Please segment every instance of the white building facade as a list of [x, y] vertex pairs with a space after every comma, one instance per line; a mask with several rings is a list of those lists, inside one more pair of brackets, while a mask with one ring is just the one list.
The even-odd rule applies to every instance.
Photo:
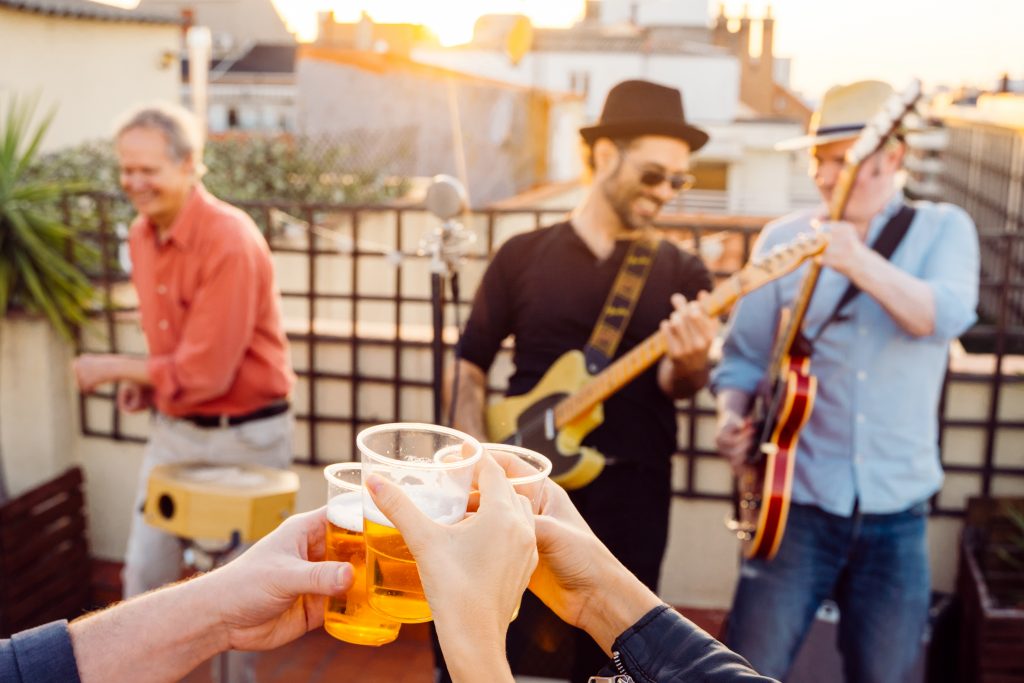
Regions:
[[806, 155], [774, 151], [774, 143], [803, 133], [801, 122], [761, 117], [742, 104], [740, 96], [741, 63], [728, 49], [713, 45], [706, 3], [702, 0], [607, 0], [589, 5], [587, 18], [571, 29], [535, 29], [531, 49], [516, 62], [508, 54], [501, 29], [511, 25], [513, 17], [482, 18], [473, 42], [458, 48], [416, 48], [413, 59], [445, 68], [544, 90], [571, 90], [584, 95], [586, 121], [597, 121], [607, 92], [618, 82], [639, 77], [681, 89], [687, 118], [711, 132], [711, 140], [695, 159], [699, 187], [677, 203], [682, 210], [772, 216], [818, 201], [806, 171]]

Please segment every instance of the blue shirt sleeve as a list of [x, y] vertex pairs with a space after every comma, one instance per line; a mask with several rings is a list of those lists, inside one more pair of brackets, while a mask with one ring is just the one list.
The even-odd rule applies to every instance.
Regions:
[[965, 211], [955, 205], [943, 204], [938, 206], [942, 217], [938, 228], [939, 232], [924, 262], [921, 277], [933, 292], [935, 308], [935, 325], [933, 335], [936, 339], [949, 341], [959, 336], [975, 322], [978, 299], [980, 261], [978, 236], [973, 221]]
[[[734, 307], [726, 327], [721, 360], [711, 373], [710, 387], [714, 394], [723, 388], [733, 388], [748, 394], [754, 394], [770, 361], [779, 308], [779, 291], [773, 281], [742, 297]], [[759, 236], [752, 250], [752, 257], [761, 256], [769, 250], [772, 242], [770, 229], [766, 227]]]
[[9, 640], [0, 640], [0, 683], [80, 683], [77, 666], [67, 626], [67, 621], [61, 620], [16, 634]]

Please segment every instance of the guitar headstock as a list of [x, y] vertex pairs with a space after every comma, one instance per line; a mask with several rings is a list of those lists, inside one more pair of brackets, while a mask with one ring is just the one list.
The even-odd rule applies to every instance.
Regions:
[[788, 243], [777, 245], [768, 252], [753, 259], [724, 282], [714, 289], [705, 305], [706, 312], [710, 315], [718, 315], [730, 307], [737, 299], [758, 288], [796, 269], [804, 261], [822, 253], [828, 245], [829, 237], [826, 233], [802, 233]]
[[743, 276], [744, 293], [795, 270], [804, 261], [822, 253], [828, 245], [829, 238], [827, 234], [822, 232], [801, 233], [793, 240], [784, 244], [777, 245], [766, 253], [751, 260], [738, 274]]
[[922, 88], [920, 80], [914, 78], [902, 92], [893, 92], [877, 113], [867, 124], [854, 144], [847, 151], [845, 157], [846, 165], [856, 167], [880, 148], [887, 140], [898, 132], [907, 116], [916, 111], [917, 105], [922, 96]]

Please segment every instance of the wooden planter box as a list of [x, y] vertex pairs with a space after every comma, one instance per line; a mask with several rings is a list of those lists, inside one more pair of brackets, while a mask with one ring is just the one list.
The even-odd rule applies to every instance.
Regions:
[[[971, 499], [962, 538], [957, 590], [961, 598], [963, 609], [961, 640], [961, 678], [967, 683], [1024, 683], [1024, 608], [1001, 604], [996, 596], [1014, 592], [1024, 595], [1024, 571], [1000, 570], [994, 551], [995, 546], [1005, 541], [1012, 528], [1002, 512], [1003, 499]], [[1017, 500], [1016, 505], [1024, 505], [1024, 500]]]

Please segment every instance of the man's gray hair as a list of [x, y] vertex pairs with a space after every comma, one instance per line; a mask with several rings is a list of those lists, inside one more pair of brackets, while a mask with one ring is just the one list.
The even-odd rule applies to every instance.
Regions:
[[191, 157], [195, 164], [198, 176], [202, 176], [205, 171], [203, 160], [203, 133], [195, 116], [188, 109], [176, 104], [161, 102], [142, 106], [125, 114], [116, 129], [115, 140], [130, 130], [143, 128], [161, 131], [168, 142], [168, 152], [171, 158], [177, 161], [183, 161]]

